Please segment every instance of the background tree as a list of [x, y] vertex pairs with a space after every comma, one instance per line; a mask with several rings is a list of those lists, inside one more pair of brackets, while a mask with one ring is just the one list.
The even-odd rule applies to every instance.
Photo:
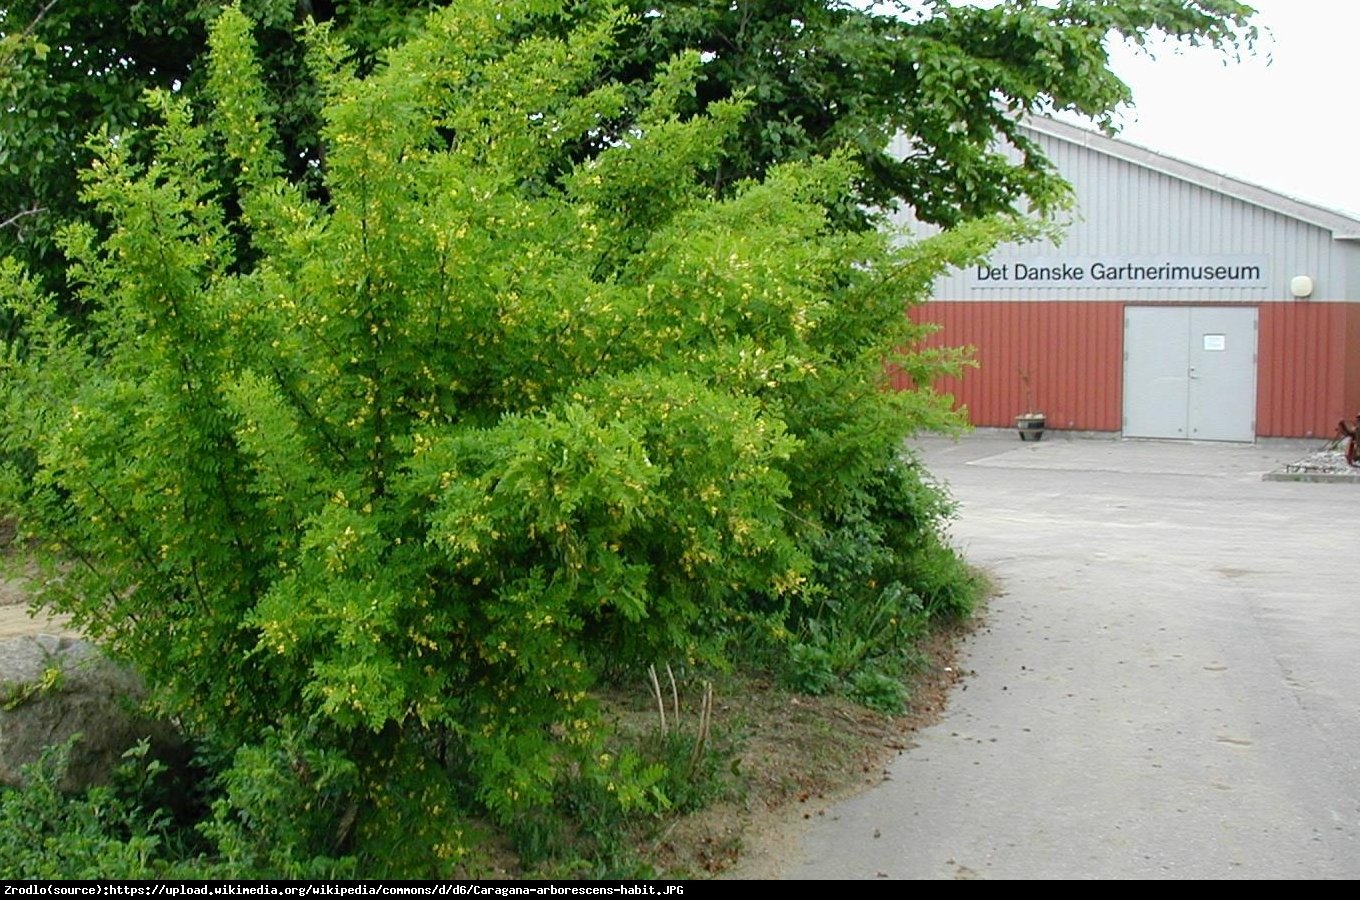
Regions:
[[[99, 128], [132, 133], [145, 120], [144, 91], [157, 89], [197, 96], [204, 87], [208, 26], [227, 4], [221, 0], [149, 0], [130, 4], [121, 0], [10, 0], [0, 5], [0, 205], [0, 222], [22, 213], [0, 229], [0, 259], [10, 254], [23, 261], [48, 287], [64, 291], [64, 263], [54, 238], [61, 226], [80, 215], [78, 174], [92, 159], [84, 144], [86, 135]], [[436, 4], [417, 0], [375, 0], [358, 4], [285, 0], [244, 0], [243, 6], [257, 24], [267, 88], [284, 143], [282, 156], [292, 174], [303, 175], [314, 162], [318, 145], [316, 87], [305, 65], [296, 26], [310, 16], [333, 23], [360, 60], [371, 61], [376, 50], [402, 37]]]
[[[756, 107], [713, 177], [721, 184], [757, 173], [778, 162], [824, 155], [841, 146], [854, 148], [863, 167], [858, 176], [856, 202], [869, 206], [908, 203], [922, 220], [946, 226], [1032, 203], [1042, 212], [1066, 196], [1063, 185], [1038, 147], [1017, 131], [1023, 113], [1076, 112], [1109, 128], [1113, 110], [1133, 99], [1127, 86], [1109, 68], [1107, 41], [1125, 39], [1141, 45], [1156, 36], [1232, 50], [1250, 46], [1255, 36], [1249, 5], [1229, 0], [1009, 0], [984, 7], [941, 0], [900, 0], [876, 4], [813, 0], [732, 3], [721, 0], [629, 4], [639, 16], [610, 75], [625, 81], [651, 73], [658, 61], [683, 48], [699, 49], [707, 60], [695, 107], [744, 91]], [[887, 145], [898, 133], [910, 137], [911, 151], [903, 160], [888, 155]], [[999, 142], [1022, 151], [1018, 163], [999, 152]]]
[[[754, 113], [729, 141], [728, 152], [708, 176], [720, 188], [760, 174], [774, 163], [826, 155], [838, 147], [854, 147], [861, 170], [845, 216], [853, 219], [859, 204], [909, 203], [924, 220], [947, 225], [1032, 202], [1043, 210], [1062, 198], [1062, 184], [1039, 150], [1015, 130], [1017, 113], [1072, 110], [1108, 125], [1111, 111], [1130, 98], [1127, 87], [1109, 70], [1104, 41], [1123, 38], [1142, 43], [1155, 34], [1232, 49], [1251, 45], [1250, 7], [1234, 0], [1066, 0], [1052, 4], [1009, 0], [986, 9], [936, 0], [877, 4], [878, 13], [839, 0], [622, 0], [613, 4], [584, 0], [533, 27], [558, 31], [610, 4], [632, 13], [599, 77], [641, 87], [678, 51], [697, 49], [705, 58], [698, 90], [684, 105], [687, 113], [740, 94], [754, 103]], [[140, 95], [150, 87], [196, 94], [202, 89], [207, 27], [224, 5], [223, 0], [147, 0], [132, 5], [111, 0], [8, 0], [0, 11], [0, 199], [0, 222], [28, 212], [0, 229], [0, 257], [16, 255], [53, 288], [61, 288], [64, 268], [52, 236], [78, 210], [76, 172], [90, 161], [81, 144], [89, 130], [105, 125], [118, 132], [141, 121]], [[376, 0], [360, 3], [307, 0], [242, 0], [255, 22], [266, 88], [279, 128], [284, 165], [295, 177], [314, 170], [319, 154], [316, 88], [294, 27], [309, 17], [332, 24], [365, 72], [381, 49], [408, 35], [436, 0]], [[606, 122], [584, 146], [563, 150], [579, 158], [619, 137]], [[913, 150], [903, 161], [886, 155], [887, 142], [898, 132], [913, 136]], [[996, 152], [998, 137], [1023, 151], [1018, 163]]]

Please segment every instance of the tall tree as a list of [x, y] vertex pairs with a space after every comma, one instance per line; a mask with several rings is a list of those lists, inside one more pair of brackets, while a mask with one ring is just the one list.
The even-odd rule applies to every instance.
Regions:
[[[1249, 49], [1256, 36], [1250, 7], [1234, 0], [1005, 0], [986, 7], [943, 0], [895, 0], [872, 5], [834, 0], [690, 0], [686, 2], [630, 3], [639, 16], [623, 46], [631, 48], [610, 75], [624, 79], [643, 77], [678, 49], [700, 49], [707, 61], [695, 106], [744, 92], [756, 105], [730, 155], [715, 175], [721, 182], [745, 178], [779, 162], [827, 154], [837, 147], [854, 147], [863, 163], [858, 200], [875, 206], [903, 200], [924, 220], [947, 226], [1031, 201], [1041, 210], [1064, 196], [1063, 184], [1039, 149], [1016, 128], [1022, 114], [1071, 111], [1110, 127], [1114, 110], [1133, 99], [1129, 88], [1109, 69], [1108, 41], [1123, 39], [1141, 45], [1158, 36], [1236, 53]], [[910, 137], [911, 152], [900, 160], [887, 153], [889, 142], [898, 134]], [[1021, 151], [1019, 162], [998, 151], [999, 140]]]
[[[54, 289], [64, 285], [64, 262], [56, 246], [55, 233], [78, 214], [79, 172], [93, 159], [84, 145], [87, 134], [102, 128], [132, 134], [146, 117], [141, 98], [148, 89], [198, 95], [204, 88], [208, 27], [229, 3], [219, 0], [6, 0], [0, 4], [0, 224], [0, 257], [15, 255]], [[332, 23], [361, 60], [372, 60], [376, 50], [403, 37], [436, 3], [419, 0], [377, 0], [361, 3], [314, 2], [310, 0], [240, 0], [239, 5], [253, 18], [263, 58], [265, 82], [285, 140], [284, 157], [294, 175], [304, 174], [316, 162], [318, 101], [316, 87], [307, 70], [296, 26], [308, 17]]]
[[[570, 15], [546, 19], [533, 27], [565, 29], [611, 5], [632, 13], [601, 76], [642, 87], [681, 49], [703, 52], [702, 76], [687, 113], [740, 94], [754, 103], [752, 113], [709, 176], [719, 187], [762, 174], [774, 163], [820, 156], [847, 145], [860, 155], [857, 203], [908, 202], [924, 220], [946, 225], [1031, 202], [1042, 210], [1062, 197], [1062, 184], [1039, 150], [1016, 130], [1021, 113], [1072, 109], [1108, 126], [1112, 110], [1131, 98], [1129, 90], [1108, 68], [1107, 39], [1143, 41], [1158, 35], [1235, 51], [1251, 46], [1250, 7], [1235, 0], [1005, 0], [988, 8], [936, 0], [898, 0], [868, 9], [838, 0], [579, 0]], [[202, 88], [207, 26], [227, 4], [221, 0], [7, 0], [0, 8], [0, 231], [0, 256], [17, 255], [53, 287], [61, 285], [63, 268], [52, 236], [77, 208], [78, 170], [89, 163], [83, 137], [94, 128], [128, 129], [143, 116], [138, 98], [149, 87], [196, 93]], [[295, 26], [310, 17], [330, 24], [355, 53], [361, 69], [413, 29], [438, 0], [238, 0], [256, 23], [266, 86], [280, 127], [285, 163], [296, 176], [317, 168], [317, 99]], [[889, 140], [899, 133], [911, 136], [913, 150], [902, 160], [886, 153]], [[603, 127], [580, 155], [619, 139]], [[1022, 151], [1018, 162], [998, 152], [999, 138]]]

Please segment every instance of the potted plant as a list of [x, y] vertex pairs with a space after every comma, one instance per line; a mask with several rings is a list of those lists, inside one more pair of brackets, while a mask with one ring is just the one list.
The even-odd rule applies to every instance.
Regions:
[[1036, 411], [1034, 406], [1029, 373], [1024, 370], [1019, 370], [1019, 375], [1023, 385], [1026, 399], [1026, 412], [1016, 416], [1015, 421], [1017, 430], [1022, 441], [1032, 440], [1037, 441], [1042, 439], [1046, 426], [1046, 415], [1040, 411]]

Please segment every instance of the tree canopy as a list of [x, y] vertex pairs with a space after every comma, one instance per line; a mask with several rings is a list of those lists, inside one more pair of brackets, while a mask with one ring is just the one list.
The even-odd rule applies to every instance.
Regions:
[[[878, 205], [899, 201], [913, 206], [921, 219], [946, 225], [1031, 203], [1043, 210], [1062, 199], [1062, 184], [1040, 152], [1014, 127], [1020, 113], [1071, 110], [1108, 125], [1112, 110], [1130, 99], [1128, 88], [1108, 69], [1107, 39], [1144, 42], [1158, 35], [1235, 50], [1251, 46], [1250, 6], [1232, 0], [1007, 0], [985, 8], [936, 0], [898, 0], [873, 7], [830, 0], [617, 0], [582, 0], [532, 26], [555, 34], [608, 8], [623, 9], [615, 49], [596, 77], [632, 86], [635, 97], [672, 56], [686, 49], [702, 53], [701, 75], [685, 113], [740, 95], [753, 104], [753, 113], [727, 141], [727, 152], [708, 175], [720, 188], [760, 174], [773, 164], [854, 148], [858, 162], [854, 203]], [[52, 237], [78, 208], [76, 172], [89, 161], [83, 137], [96, 126], [126, 129], [141, 121], [140, 95], [151, 87], [195, 94], [203, 88], [207, 26], [226, 4], [221, 0], [150, 0], [132, 5], [108, 0], [9, 0], [0, 11], [0, 186], [1, 256], [16, 254], [56, 287], [63, 268]], [[284, 165], [296, 175], [307, 174], [318, 163], [318, 95], [296, 27], [310, 17], [329, 24], [350, 49], [361, 72], [371, 66], [383, 48], [410, 34], [435, 3], [430, 0], [376, 0], [363, 3], [280, 0], [241, 0], [256, 24], [266, 92], [280, 127]], [[579, 158], [618, 138], [606, 122], [580, 146], [562, 149], [565, 156]], [[910, 136], [913, 150], [902, 160], [887, 155], [887, 142], [898, 133]], [[1000, 139], [1023, 152], [1018, 162], [998, 152]]]
[[[707, 60], [695, 106], [745, 91], [755, 106], [716, 177], [736, 180], [781, 161], [825, 155], [840, 147], [854, 148], [863, 167], [857, 178], [857, 202], [868, 205], [909, 204], [921, 220], [946, 226], [1033, 203], [1041, 212], [1063, 197], [1062, 185], [1039, 149], [1016, 130], [1022, 114], [1071, 111], [1109, 127], [1113, 110], [1132, 99], [1130, 91], [1109, 69], [1106, 41], [1124, 39], [1142, 44], [1155, 36], [1230, 49], [1248, 46], [1253, 38], [1249, 6], [1230, 0], [1065, 0], [1053, 3], [1013, 0], [983, 6], [934, 0], [904, 0], [874, 4], [794, 0], [755, 3], [704, 0], [700, 2], [632, 4], [640, 17], [613, 74], [625, 81], [682, 48], [699, 49]], [[888, 144], [899, 133], [910, 138], [911, 151], [901, 160], [888, 154]], [[1003, 143], [1022, 151], [1018, 162], [1000, 152]]]

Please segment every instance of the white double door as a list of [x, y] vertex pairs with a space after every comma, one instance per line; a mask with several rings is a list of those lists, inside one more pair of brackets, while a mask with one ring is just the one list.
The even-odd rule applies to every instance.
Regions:
[[1245, 307], [1127, 307], [1125, 311], [1124, 360], [1124, 436], [1132, 437], [1244, 442], [1255, 441], [1258, 310]]

